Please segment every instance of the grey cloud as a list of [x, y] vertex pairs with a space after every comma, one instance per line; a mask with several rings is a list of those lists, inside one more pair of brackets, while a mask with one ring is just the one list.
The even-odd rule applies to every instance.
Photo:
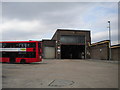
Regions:
[[[58, 3], [51, 3], [37, 2], [39, 3], [33, 2], [16, 2], [18, 3], [12, 2], [14, 3], [8, 2], [3, 2], [3, 8], [2, 6], [3, 10], [3, 15], [5, 15], [5, 17], [13, 18], [28, 19], [26, 18], [30, 19], [36, 17], [34, 16], [39, 17], [44, 16], [45, 12], [46, 12], [50, 13], [54, 11], [55, 12], [60, 12], [66, 9], [67, 8], [71, 9], [68, 7], [71, 5], [67, 4], [69, 5], [62, 3], [64, 4]], [[73, 3], [72, 7], [74, 5]]]
[[[32, 37], [36, 35], [37, 35], [37, 33], [33, 31], [31, 32], [25, 32], [27, 31], [23, 32], [15, 30], [10, 30], [12, 31], [6, 31], [2, 32], [2, 39], [4, 40], [8, 40], [8, 34], [9, 36], [9, 40], [29, 40], [30, 38], [31, 37]], [[38, 33], [41, 38], [41, 36], [43, 34], [40, 34]], [[39, 37], [38, 39], [40, 39]]]
[[[4, 39], [8, 39], [8, 36], [13, 39], [16, 37], [17, 39], [22, 38], [22, 40], [24, 35], [24, 39], [31, 38], [35, 38], [35, 35], [39, 37], [40, 34], [40, 37], [44, 37], [42, 34], [48, 33], [52, 32], [48, 30], [55, 30], [58, 28], [82, 28], [89, 29], [91, 24], [92, 31], [97, 32], [101, 30], [103, 30], [101, 31], [107, 30], [107, 21], [106, 21], [108, 17], [104, 10], [99, 14], [99, 8], [98, 11], [94, 12], [94, 9], [100, 5], [101, 5], [105, 7], [109, 7], [111, 10], [112, 4], [113, 3], [86, 3], [82, 2], [76, 3], [64, 2], [55, 3], [57, 2], [16, 2], [3, 2], [2, 8], [3, 18], [10, 20], [15, 19], [30, 21], [34, 19], [39, 21], [42, 22], [43, 25], [46, 25], [43, 27], [47, 27], [42, 31], [45, 33], [39, 33], [39, 29], [41, 29], [40, 27], [37, 32], [37, 29], [36, 32], [28, 32], [26, 31], [22, 32], [15, 30], [9, 31], [7, 32], [3, 31], [3, 37]], [[116, 30], [116, 19], [112, 24], [112, 28]], [[88, 19], [87, 18], [85, 22], [85, 16], [89, 18]], [[114, 36], [113, 38], [115, 41], [116, 36]], [[115, 16], [110, 14], [109, 17], [113, 16]], [[100, 40], [96, 38], [95, 41]], [[101, 38], [103, 39], [107, 37], [108, 36]], [[95, 20], [93, 22], [93, 19], [97, 19]], [[104, 14], [106, 15], [101, 15]], [[114, 14], [116, 14], [115, 12]], [[90, 16], [91, 14], [91, 18]], [[95, 17], [97, 18], [94, 18]], [[11, 35], [12, 34], [14, 35]]]
[[[67, 20], [65, 21], [68, 22], [73, 19], [76, 19], [74, 18], [80, 14], [77, 13], [81, 12], [81, 14], [83, 13], [85, 9], [89, 9], [90, 8], [91, 4], [92, 3], [69, 3], [65, 2], [63, 3], [59, 3], [53, 2], [55, 3], [47, 2], [48, 3], [42, 2], [21, 2], [17, 3], [13, 2], [14, 3], [10, 2], [4, 2], [3, 5], [2, 10], [3, 8], [3, 17], [10, 18], [10, 19], [14, 18], [18, 18], [24, 20], [36, 19], [41, 20], [46, 23], [50, 23], [63, 22], [63, 20]], [[89, 8], [85, 8], [88, 7], [89, 7]], [[77, 8], [77, 12], [76, 10]], [[71, 12], [72, 11], [74, 12]]]

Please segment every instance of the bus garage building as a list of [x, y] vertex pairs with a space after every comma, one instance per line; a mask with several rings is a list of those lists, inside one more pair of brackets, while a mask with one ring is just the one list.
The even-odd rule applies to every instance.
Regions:
[[44, 58], [50, 58], [65, 59], [86, 59], [90, 58], [90, 49], [89, 45], [91, 44], [91, 40], [90, 31], [88, 30], [75, 30], [61, 29], [57, 29], [57, 30], [53, 36], [51, 40], [43, 40], [43, 54]]

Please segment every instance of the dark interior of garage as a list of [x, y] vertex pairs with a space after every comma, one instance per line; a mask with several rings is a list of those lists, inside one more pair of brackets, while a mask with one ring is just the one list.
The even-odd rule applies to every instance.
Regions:
[[61, 59], [84, 59], [85, 57], [85, 45], [61, 45]]

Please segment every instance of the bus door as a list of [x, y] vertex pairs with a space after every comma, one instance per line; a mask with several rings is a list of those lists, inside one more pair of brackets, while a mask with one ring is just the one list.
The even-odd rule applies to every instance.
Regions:
[[42, 58], [42, 47], [40, 41], [38, 45], [40, 47], [38, 48], [39, 50], [38, 49], [39, 57]]

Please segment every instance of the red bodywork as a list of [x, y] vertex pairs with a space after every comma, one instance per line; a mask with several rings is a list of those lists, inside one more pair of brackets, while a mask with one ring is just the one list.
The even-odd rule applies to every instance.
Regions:
[[[2, 43], [35, 43], [35, 47], [33, 48], [28, 48], [30, 47], [26, 48], [26, 52], [36, 52], [36, 54], [34, 58], [27, 58], [23, 57], [25, 58], [21, 57], [15, 57], [15, 63], [21, 63], [19, 62], [23, 59], [27, 62], [25, 63], [38, 62], [42, 61], [42, 48], [40, 47], [42, 47], [42, 43], [39, 41], [2, 41], [4, 42], [0, 42], [0, 43], [4, 44]], [[10, 60], [10, 57], [0, 57], [0, 62], [8, 62], [9, 64]], [[41, 46], [39, 46], [39, 42], [40, 44]], [[2, 52], [1, 50], [0, 52]], [[0, 46], [0, 48], [1, 48], [1, 47]], [[9, 52], [10, 52], [10, 51], [9, 50]]]

